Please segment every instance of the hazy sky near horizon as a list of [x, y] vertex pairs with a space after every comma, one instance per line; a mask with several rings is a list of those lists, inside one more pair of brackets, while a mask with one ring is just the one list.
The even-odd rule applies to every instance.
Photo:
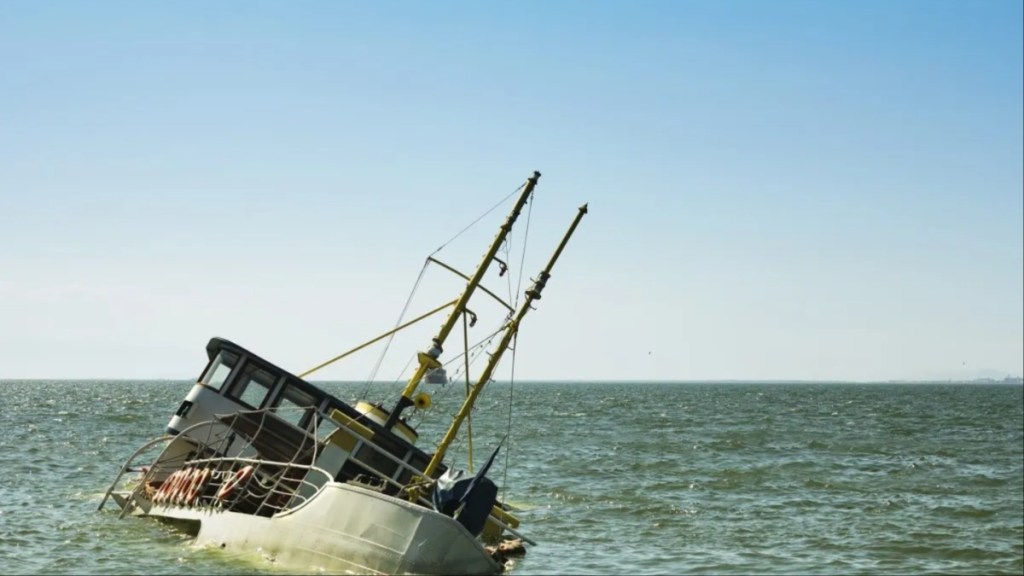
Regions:
[[[581, 203], [591, 207], [520, 334], [515, 376], [527, 379], [775, 379], [882, 380], [1018, 375], [1024, 371], [1024, 69], [1021, 2], [1012, 0], [549, 2], [197, 2], [47, 2], [6, 0], [0, 11], [0, 378], [191, 378], [203, 368], [208, 337], [224, 336], [297, 373], [393, 327], [427, 255], [538, 170], [542, 172], [527, 236], [523, 216], [510, 254], [527, 245], [526, 276], [538, 272]], [[469, 272], [509, 208], [508, 202], [438, 256]], [[377, 377], [398, 380], [413, 352], [426, 346], [440, 319], [393, 346]], [[319, 374], [318, 378], [366, 379], [377, 361], [379, 347]], [[424, 288], [410, 307], [407, 319], [456, 294]], [[454, 331], [445, 360], [461, 347], [461, 333]], [[486, 284], [505, 288], [506, 280], [491, 273]], [[423, 279], [450, 282], [433, 267]]]

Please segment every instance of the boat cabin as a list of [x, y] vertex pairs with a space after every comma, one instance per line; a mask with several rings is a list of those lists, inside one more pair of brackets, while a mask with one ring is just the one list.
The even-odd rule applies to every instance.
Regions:
[[[220, 453], [208, 456], [245, 456], [236, 446], [258, 452], [249, 456], [275, 461], [316, 465], [332, 474], [335, 480], [343, 482], [360, 477], [382, 480], [385, 493], [398, 493], [397, 486], [406, 484], [430, 462], [430, 456], [414, 445], [418, 434], [402, 420], [389, 430], [384, 427], [388, 414], [382, 407], [360, 402], [354, 407], [232, 342], [215, 336], [207, 344], [208, 364], [167, 425], [168, 434], [179, 435], [199, 423], [217, 420], [239, 438]], [[205, 445], [211, 430], [198, 427], [195, 431], [197, 444]], [[433, 476], [438, 476], [445, 471], [442, 466]]]

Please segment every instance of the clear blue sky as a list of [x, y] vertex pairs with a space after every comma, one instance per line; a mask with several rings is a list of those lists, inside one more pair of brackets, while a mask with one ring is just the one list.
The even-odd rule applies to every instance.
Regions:
[[[515, 375], [528, 379], [797, 379], [864, 380], [1021, 374], [1024, 350], [1024, 131], [1022, 83], [1022, 2], [1012, 0], [551, 2], [53, 2], [5, 0], [0, 12], [0, 378], [190, 378], [202, 368], [207, 338], [225, 336], [297, 372], [392, 327], [426, 255], [537, 170], [543, 171], [530, 228], [527, 274], [534, 275], [581, 203], [591, 210], [557, 268], [543, 300], [524, 325]], [[453, 264], [473, 266], [502, 216], [497, 211]], [[377, 357], [375, 353], [322, 374], [324, 378], [364, 379]], [[425, 336], [409, 342], [379, 378], [395, 379]], [[423, 299], [410, 314], [436, 304]]]

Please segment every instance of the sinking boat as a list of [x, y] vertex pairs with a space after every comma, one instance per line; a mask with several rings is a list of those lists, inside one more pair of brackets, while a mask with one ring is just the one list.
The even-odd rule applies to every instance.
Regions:
[[[534, 190], [541, 175], [536, 172], [520, 188], [516, 202], [472, 277], [441, 264], [467, 281], [458, 298], [297, 376], [234, 342], [215, 336], [206, 345], [207, 365], [169, 420], [165, 434], [141, 445], [120, 468], [98, 508], [112, 501], [119, 509], [119, 516], [154, 518], [174, 524], [194, 536], [193, 544], [261, 554], [295, 570], [379, 574], [500, 574], [506, 567], [505, 556], [536, 543], [518, 531], [519, 521], [511, 507], [497, 500], [498, 486], [487, 475], [501, 444], [474, 474], [445, 465], [449, 450], [526, 316], [540, 297], [556, 262], [588, 208], [581, 206], [558, 246], [517, 307], [502, 302], [508, 313], [495, 335], [501, 338], [478, 376], [467, 380], [466, 397], [441, 437], [428, 451], [405, 415], [407, 410], [430, 410], [431, 396], [418, 388], [428, 374], [448, 380], [440, 361], [446, 340], [461, 319], [464, 328], [476, 316], [467, 305], [478, 291], [502, 301], [480, 284], [493, 261], [499, 262], [503, 275], [507, 266], [496, 255]], [[310, 373], [447, 308], [451, 312], [425, 351], [415, 354], [418, 365], [392, 406], [367, 401], [345, 402], [303, 379]]]

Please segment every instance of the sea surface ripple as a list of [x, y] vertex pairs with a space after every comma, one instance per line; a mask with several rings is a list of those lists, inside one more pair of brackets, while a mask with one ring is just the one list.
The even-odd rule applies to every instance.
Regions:
[[[962, 384], [658, 383], [495, 383], [485, 393], [473, 420], [475, 460], [479, 465], [511, 430], [490, 475], [519, 512], [523, 532], [539, 542], [513, 568], [510, 574], [1024, 574], [1024, 387], [1011, 385]], [[192, 547], [185, 536], [160, 523], [136, 518], [118, 519], [113, 506], [96, 511], [103, 494], [126, 458], [146, 440], [159, 435], [191, 384], [185, 381], [0, 381], [5, 400], [0, 412], [0, 574], [286, 574], [290, 571], [257, 554], [240, 555]], [[423, 439], [436, 439], [460, 399], [460, 384], [436, 392], [435, 406], [416, 423]], [[320, 384], [346, 400], [367, 388], [362, 383]], [[453, 452], [457, 465], [465, 467], [468, 442], [463, 438]], [[394, 386], [373, 388], [379, 395], [395, 397]]]

